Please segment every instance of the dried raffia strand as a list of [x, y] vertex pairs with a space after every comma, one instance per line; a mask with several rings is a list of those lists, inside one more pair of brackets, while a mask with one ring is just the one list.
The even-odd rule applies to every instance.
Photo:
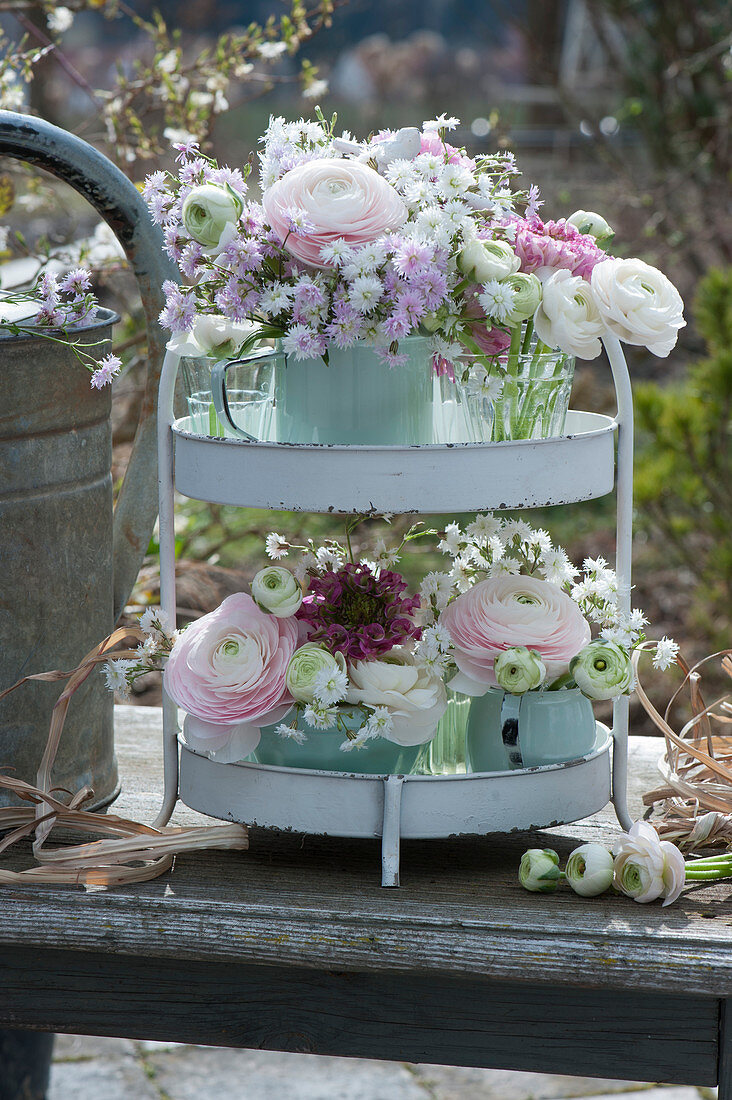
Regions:
[[[636, 671], [638, 697], [656, 726], [663, 732], [667, 751], [658, 765], [665, 782], [663, 786], [644, 795], [645, 805], [661, 804], [662, 817], [654, 823], [662, 837], [688, 849], [695, 849], [717, 845], [732, 849], [732, 733], [724, 734], [724, 727], [732, 721], [732, 708], [728, 694], [707, 705], [701, 691], [699, 669], [710, 660], [721, 657], [723, 670], [732, 677], [732, 650], [724, 650], [710, 655], [691, 667], [680, 658], [679, 662], [685, 674], [684, 681], [674, 693], [662, 717], [649, 700], [638, 677], [638, 660], [643, 647], [639, 647], [633, 658]], [[693, 716], [677, 734], [669, 724], [670, 708], [687, 685], [689, 690]], [[714, 722], [722, 726], [722, 733], [715, 731]]]
[[[175, 854], [212, 848], [244, 850], [248, 847], [248, 832], [242, 825], [227, 825], [156, 828], [114, 815], [89, 812], [79, 807], [93, 795], [91, 788], [83, 787], [65, 804], [52, 794], [51, 773], [69, 705], [75, 692], [100, 663], [134, 657], [136, 651], [129, 649], [110, 651], [128, 638], [143, 639], [144, 635], [136, 628], [116, 630], [88, 654], [76, 669], [66, 672], [59, 670], [27, 676], [0, 694], [0, 698], [29, 681], [69, 681], [53, 708], [48, 739], [38, 773], [36, 786], [0, 773], [0, 784], [30, 805], [0, 808], [0, 831], [11, 830], [0, 843], [0, 853], [34, 832], [33, 854], [39, 864], [21, 871], [0, 870], [0, 884], [62, 884], [110, 886], [145, 881], [163, 874], [172, 867]], [[56, 825], [82, 832], [103, 834], [106, 839], [49, 850], [44, 847], [44, 841]]]

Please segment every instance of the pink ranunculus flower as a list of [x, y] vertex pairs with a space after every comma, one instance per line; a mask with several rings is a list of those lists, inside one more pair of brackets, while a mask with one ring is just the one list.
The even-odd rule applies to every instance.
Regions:
[[219, 760], [240, 760], [256, 748], [260, 738], [260, 726], [280, 721], [293, 702], [285, 683], [287, 667], [298, 642], [298, 625], [294, 617], [280, 618], [263, 612], [248, 594], [238, 593], [226, 598], [218, 608], [193, 623], [176, 639], [165, 669], [163, 683], [165, 691], [187, 714], [184, 730], [186, 740], [192, 748], [215, 752]]
[[[407, 218], [408, 210], [398, 193], [386, 180], [370, 167], [355, 160], [335, 158], [319, 158], [294, 168], [279, 179], [264, 194], [262, 203], [269, 223], [277, 236], [295, 258], [314, 267], [324, 269], [329, 266], [322, 261], [322, 249], [339, 239], [353, 247], [364, 245], [401, 226]], [[302, 214], [304, 225], [292, 230], [293, 214]]]
[[557, 269], [565, 269], [588, 280], [595, 265], [606, 259], [606, 253], [599, 248], [594, 238], [587, 234], [580, 233], [578, 229], [564, 219], [544, 223], [536, 216], [517, 221], [514, 249], [521, 262], [521, 271], [536, 274], [540, 279], [550, 275]]
[[524, 646], [538, 653], [547, 670], [547, 683], [567, 672], [570, 660], [590, 641], [590, 628], [575, 602], [558, 585], [534, 577], [506, 575], [484, 580], [454, 599], [441, 616], [441, 622], [447, 628], [455, 647], [454, 658], [460, 672], [450, 683], [454, 689], [469, 695], [482, 695], [491, 687], [497, 686], [493, 665], [496, 655], [513, 646]]

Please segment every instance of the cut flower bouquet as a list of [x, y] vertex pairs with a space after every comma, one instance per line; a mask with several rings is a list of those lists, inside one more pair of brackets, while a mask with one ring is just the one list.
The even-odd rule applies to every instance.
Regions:
[[[631, 652], [645, 640], [644, 628], [649, 622], [638, 608], [625, 615], [620, 608], [617, 576], [604, 559], [585, 559], [581, 570], [574, 566], [563, 548], [554, 546], [548, 533], [521, 520], [503, 519], [490, 514], [479, 515], [463, 530], [456, 524], [449, 524], [438, 547], [453, 560], [449, 571], [430, 573], [422, 583], [422, 594], [451, 640], [450, 655], [458, 671], [449, 684], [455, 690], [471, 696], [482, 696], [491, 686], [519, 696], [530, 690], [558, 690], [577, 687], [590, 699], [609, 699], [633, 690]], [[674, 661], [679, 647], [666, 637], [655, 645], [654, 666], [664, 668]], [[599, 635], [592, 640], [593, 625]]]
[[[150, 667], [164, 667], [164, 690], [186, 713], [184, 736], [190, 747], [224, 761], [241, 760], [275, 743], [304, 747], [304, 761], [323, 732], [337, 739], [336, 758], [377, 741], [411, 749], [432, 739], [448, 706], [446, 687], [472, 698], [471, 717], [479, 738], [487, 735], [480, 705], [484, 696], [521, 700], [567, 701], [581, 696], [593, 744], [596, 729], [589, 700], [608, 700], [633, 690], [632, 651], [645, 642], [646, 617], [637, 608], [625, 616], [619, 606], [617, 577], [602, 559], [586, 560], [580, 572], [544, 530], [533, 530], [526, 522], [479, 514], [463, 531], [455, 523], [447, 526], [438, 547], [453, 559], [449, 571], [427, 573], [417, 594], [410, 594], [404, 578], [394, 568], [407, 542], [425, 533], [413, 527], [395, 549], [378, 540], [373, 559], [353, 560], [350, 549], [351, 520], [346, 545], [333, 541], [295, 545], [273, 531], [266, 539], [266, 551], [275, 562], [255, 574], [250, 594], [236, 593], [181, 632], [171, 633], [148, 611], [142, 626], [150, 633], [137, 662], [120, 662], [110, 673], [112, 687], [123, 687]], [[677, 645], [666, 637], [655, 645], [653, 661], [660, 669], [675, 661]], [[573, 757], [571, 716], [562, 724], [558, 760]], [[298, 557], [292, 569], [278, 563], [292, 553]], [[523, 765], [509, 754], [508, 766]]]
[[[151, 611], [142, 626], [150, 632], [139, 659], [108, 670], [112, 687], [124, 686], [152, 666], [164, 666], [164, 690], [185, 711], [184, 736], [188, 746], [225, 762], [242, 760], [258, 749], [263, 734], [301, 747], [327, 730], [337, 735], [337, 753], [347, 753], [379, 740], [410, 749], [431, 739], [448, 703], [441, 669], [419, 655], [424, 633], [418, 619], [420, 595], [408, 595], [405, 579], [392, 569], [402, 547], [389, 551], [381, 542], [374, 561], [352, 561], [347, 548], [335, 541], [294, 547], [274, 532], [267, 539], [267, 552], [276, 560], [295, 550], [300, 557], [293, 571], [275, 563], [256, 573], [250, 592], [231, 595], [215, 610], [173, 635]], [[348, 764], [348, 770], [358, 770], [358, 764]]]
[[[601, 338], [609, 334], [668, 356], [684, 323], [680, 296], [667, 277], [641, 260], [613, 258], [605, 251], [613, 233], [601, 216], [580, 210], [566, 219], [541, 221], [538, 188], [514, 189], [518, 169], [511, 153], [471, 156], [447, 140], [458, 119], [442, 117], [396, 131], [382, 130], [360, 143], [318, 113], [317, 121], [270, 119], [259, 156], [261, 201], [248, 197], [249, 163], [242, 169], [221, 167], [191, 142], [178, 146], [178, 174], [154, 172], [143, 187], [153, 221], [163, 226], [167, 252], [180, 268], [183, 284], [166, 283], [167, 304], [160, 321], [172, 333], [171, 347], [216, 356], [238, 340], [241, 355], [265, 339], [278, 339], [289, 360], [327, 360], [333, 351], [364, 343], [391, 367], [403, 367], [409, 359], [401, 343], [409, 336], [423, 336], [433, 368], [452, 377], [471, 373], [487, 397], [508, 409], [508, 432], [531, 434], [545, 415], [516, 388], [523, 365], [536, 391], [542, 378], [542, 359], [549, 351], [591, 360], [601, 353]], [[247, 336], [240, 331], [245, 322], [255, 327]]]

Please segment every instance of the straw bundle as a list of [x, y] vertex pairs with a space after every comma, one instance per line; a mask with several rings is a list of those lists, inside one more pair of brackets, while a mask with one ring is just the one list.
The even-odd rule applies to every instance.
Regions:
[[[724, 650], [710, 655], [691, 667], [681, 657], [678, 662], [685, 674], [684, 680], [671, 698], [663, 716], [652, 705], [638, 678], [636, 688], [640, 701], [655, 724], [664, 734], [666, 749], [659, 766], [665, 785], [645, 794], [643, 802], [648, 806], [659, 803], [661, 818], [653, 822], [662, 836], [687, 849], [715, 846], [732, 847], [732, 704], [728, 693], [707, 705], [702, 694], [700, 668], [709, 661], [720, 658], [723, 671], [732, 678], [732, 650]], [[669, 719], [674, 702], [688, 689], [692, 716], [677, 734], [671, 726]], [[637, 676], [639, 651], [634, 656]]]
[[[112, 651], [126, 639], [142, 640], [145, 636], [136, 628], [117, 630], [92, 650], [75, 670], [68, 672], [57, 670], [26, 677], [0, 694], [0, 698], [31, 680], [51, 682], [69, 681], [53, 708], [48, 740], [39, 769], [35, 786], [0, 773], [0, 786], [10, 790], [30, 805], [0, 809], [0, 831], [11, 830], [0, 843], [0, 854], [21, 839], [34, 834], [33, 853], [38, 865], [19, 871], [0, 869], [0, 884], [37, 883], [100, 885], [114, 885], [144, 881], [158, 876], [171, 868], [176, 854], [209, 848], [244, 849], [248, 847], [248, 831], [241, 825], [222, 825], [182, 828], [169, 826], [159, 829], [109, 814], [93, 813], [79, 808], [94, 794], [89, 787], [81, 788], [66, 804], [54, 796], [51, 786], [51, 772], [60, 741], [67, 712], [74, 693], [101, 662], [135, 657], [135, 651], [130, 649]], [[85, 833], [97, 833], [110, 839], [52, 849], [44, 847], [47, 837], [56, 825]]]

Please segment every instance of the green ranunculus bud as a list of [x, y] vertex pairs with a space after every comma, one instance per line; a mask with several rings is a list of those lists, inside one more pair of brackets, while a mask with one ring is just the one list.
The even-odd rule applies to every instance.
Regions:
[[206, 184], [193, 188], [184, 201], [182, 208], [182, 220], [185, 228], [192, 238], [207, 249], [221, 249], [233, 239], [238, 221], [243, 209], [242, 201], [229, 185], [223, 186], [215, 184]]
[[570, 662], [569, 670], [581, 692], [591, 699], [606, 700], [628, 693], [634, 688], [634, 674], [630, 657], [622, 647], [611, 641], [595, 640], [583, 648]]
[[278, 566], [269, 566], [259, 571], [252, 580], [251, 586], [252, 596], [259, 607], [279, 618], [286, 618], [294, 615], [302, 603], [303, 595], [301, 587], [288, 569]]
[[286, 686], [293, 698], [299, 702], [312, 703], [314, 698], [314, 687], [316, 678], [321, 671], [346, 671], [346, 662], [342, 654], [334, 655], [316, 643], [306, 641], [291, 657], [286, 673]]
[[594, 237], [598, 243], [603, 242], [609, 242], [614, 236], [614, 231], [603, 217], [595, 212], [591, 211], [577, 210], [566, 220], [568, 224], [572, 224], [582, 233]]
[[458, 257], [458, 267], [466, 275], [481, 284], [494, 279], [501, 280], [518, 271], [520, 261], [509, 244], [501, 240], [482, 240], [475, 238], [465, 244]]
[[598, 896], [606, 891], [612, 882], [614, 870], [614, 860], [612, 854], [600, 844], [588, 843], [577, 848], [570, 855], [565, 870], [565, 876], [570, 886], [577, 894], [587, 897]]
[[542, 300], [542, 286], [538, 278], [533, 274], [515, 273], [504, 280], [514, 291], [514, 304], [506, 319], [509, 325], [517, 324], [533, 316]]
[[561, 875], [558, 864], [559, 860], [558, 854], [553, 850], [549, 849], [530, 849], [525, 852], [521, 859], [518, 876], [520, 884], [527, 890], [534, 892], [555, 892]]
[[520, 695], [539, 688], [546, 678], [546, 668], [538, 653], [525, 647], [513, 647], [502, 651], [494, 660], [494, 673], [499, 686], [505, 691], [511, 694]]

